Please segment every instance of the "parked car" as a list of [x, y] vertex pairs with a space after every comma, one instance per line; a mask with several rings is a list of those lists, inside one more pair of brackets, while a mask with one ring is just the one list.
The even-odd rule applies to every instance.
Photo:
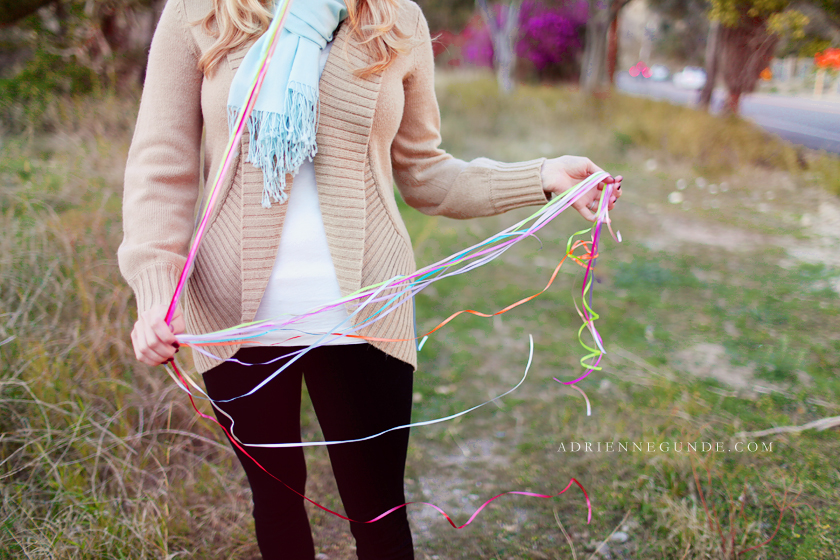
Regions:
[[705, 70], [703, 68], [688, 66], [673, 76], [673, 82], [676, 87], [683, 89], [689, 89], [696, 90], [704, 87], [707, 78]]
[[659, 64], [655, 64], [650, 68], [651, 76], [651, 80], [656, 81], [667, 81], [671, 75], [669, 70], [666, 66]]

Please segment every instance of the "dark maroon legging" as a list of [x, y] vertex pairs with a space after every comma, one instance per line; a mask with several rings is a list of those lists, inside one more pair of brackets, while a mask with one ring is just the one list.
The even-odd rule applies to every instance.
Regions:
[[[236, 436], [245, 443], [300, 442], [301, 381], [303, 377], [326, 441], [357, 439], [410, 422], [413, 378], [413, 367], [367, 344], [340, 346], [326, 346], [313, 349], [252, 395], [217, 405], [234, 419]], [[365, 442], [328, 446], [329, 455], [346, 515], [352, 519], [367, 521], [404, 502], [404, 473], [409, 434], [409, 429], [401, 429]], [[267, 474], [234, 446], [252, 488], [257, 541], [264, 560], [313, 560], [315, 552], [303, 499]], [[252, 366], [244, 366], [230, 360], [206, 372], [203, 376], [209, 396], [215, 400], [225, 400], [245, 394], [288, 361], [287, 355], [298, 347], [244, 347], [233, 358]], [[413, 546], [405, 507], [374, 523], [350, 523], [359, 559], [396, 560], [413, 559]], [[302, 447], [274, 449], [246, 447], [247, 452], [272, 474], [300, 493], [305, 494], [306, 468]], [[229, 430], [231, 421], [216, 411], [217, 418]]]

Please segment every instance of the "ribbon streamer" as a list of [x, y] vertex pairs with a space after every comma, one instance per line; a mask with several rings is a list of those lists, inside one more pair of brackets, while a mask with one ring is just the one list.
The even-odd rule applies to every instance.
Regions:
[[[405, 339], [373, 338], [355, 334], [361, 329], [385, 317], [433, 282], [468, 272], [497, 258], [518, 242], [533, 235], [559, 214], [608, 176], [603, 172], [594, 174], [565, 193], [549, 202], [529, 217], [484, 241], [406, 276], [396, 276], [386, 281], [363, 288], [331, 303], [292, 317], [247, 323], [215, 332], [202, 334], [182, 334], [177, 337], [179, 344], [192, 346], [198, 351], [214, 359], [219, 359], [200, 347], [233, 344], [258, 337], [268, 332], [278, 330], [290, 332], [289, 340], [296, 338], [295, 324], [302, 319], [347, 303], [355, 304], [356, 308], [348, 318], [310, 346], [299, 351], [286, 363], [259, 385], [248, 392], [230, 400], [250, 395], [263, 386], [308, 351], [341, 336], [359, 338], [371, 341], [401, 341]], [[602, 223], [608, 222], [607, 207], [612, 190], [609, 184], [603, 189], [595, 227], [575, 233], [568, 242], [566, 256], [570, 256], [575, 248], [574, 237], [592, 231], [592, 243], [587, 255], [588, 263], [582, 290], [583, 310], [577, 309], [584, 322], [578, 334], [580, 342], [589, 353], [580, 361], [587, 371], [580, 377], [569, 384], [582, 380], [593, 371], [600, 370], [599, 363], [604, 350], [601, 338], [593, 323], [598, 317], [586, 300], [592, 289], [593, 269]], [[354, 326], [342, 327], [364, 308], [373, 304], [380, 304], [380, 308], [372, 317]], [[471, 310], [464, 310], [454, 314], [427, 334], [431, 334], [461, 313], [470, 313], [481, 316], [491, 316]], [[583, 329], [589, 329], [597, 348], [587, 345], [582, 338]], [[502, 313], [536, 297], [537, 294], [509, 306], [496, 314]], [[571, 256], [580, 264], [583, 258]], [[587, 359], [596, 359], [593, 364], [586, 363]]]
[[[585, 392], [575, 384], [570, 385], [570, 387], [576, 390], [584, 397], [586, 405], [586, 415], [591, 417], [591, 404], [589, 399]], [[552, 379], [558, 382], [562, 384], [563, 382], [558, 379], [555, 377]]]
[[280, 37], [280, 33], [290, 9], [291, 0], [278, 0], [274, 17], [266, 33], [270, 39], [266, 43], [261, 60], [260, 68], [249, 91], [244, 103], [240, 104], [242, 110], [235, 121], [234, 132], [230, 137], [224, 153], [224, 157], [213, 182], [189, 251], [172, 299], [165, 318], [166, 325], [171, 324], [179, 300], [194, 263], [211, 215], [221, 189], [222, 183], [229, 173], [237, 149], [246, 126], [247, 119], [253, 109], [265, 78], [267, 69]]
[[[436, 419], [411, 423], [390, 428], [375, 434], [356, 439], [335, 441], [302, 442], [257, 444], [244, 442], [235, 436], [234, 426], [235, 422], [233, 418], [217, 406], [213, 407], [231, 421], [229, 436], [240, 444], [248, 447], [261, 448], [282, 448], [305, 447], [316, 447], [360, 442], [370, 440], [393, 431], [415, 427], [427, 426], [455, 419], [469, 413], [508, 395], [520, 387], [526, 379], [533, 360], [534, 346], [533, 337], [529, 335], [530, 347], [528, 359], [522, 379], [513, 387], [501, 395], [465, 410], [452, 415]], [[185, 376], [181, 375], [177, 380], [179, 385], [193, 397], [192, 393], [183, 383]], [[206, 395], [194, 382], [190, 381], [193, 386], [206, 396]], [[209, 399], [214, 404], [221, 401]]]
[[[359, 305], [344, 323], [366, 306], [385, 300], [385, 305], [370, 319], [343, 332], [325, 333], [318, 342], [297, 352], [296, 356], [252, 390], [238, 398], [252, 394], [306, 352], [320, 345], [330, 336], [354, 336], [368, 338], [353, 333], [364, 326], [382, 318], [410, 298], [401, 298], [407, 294], [414, 295], [428, 285], [443, 278], [472, 270], [495, 259], [517, 242], [532, 235], [602, 180], [606, 174], [591, 177], [546, 205], [530, 217], [485, 241], [406, 277], [401, 276], [361, 290], [327, 306], [314, 310], [307, 315], [350, 301], [358, 301]], [[381, 433], [354, 440], [335, 442], [302, 442], [252, 445], [242, 442], [235, 436], [232, 417], [230, 432], [214, 418], [203, 413], [197, 408], [188, 383], [203, 393], [196, 383], [182, 374], [173, 360], [176, 383], [187, 392], [193, 407], [200, 416], [221, 426], [232, 443], [265, 472], [320, 509], [349, 521], [372, 523], [412, 503], [429, 505], [443, 515], [453, 528], [460, 529], [469, 525], [486, 506], [503, 495], [516, 494], [547, 499], [561, 495], [575, 483], [584, 493], [588, 510], [587, 523], [591, 521], [591, 503], [583, 486], [574, 477], [560, 493], [552, 495], [515, 491], [499, 494], [483, 503], [463, 525], [457, 526], [444, 510], [434, 504], [423, 502], [411, 502], [397, 506], [368, 521], [352, 520], [315, 502], [286, 484], [263, 467], [244, 447], [271, 447], [320, 446], [368, 440], [394, 430], [443, 422], [466, 414], [495, 400], [491, 400], [451, 416], [392, 428]], [[581, 342], [598, 359], [582, 377], [572, 383], [584, 378], [596, 368], [604, 351], [601, 339], [594, 325], [597, 316], [587, 299], [588, 294], [591, 299], [594, 262], [598, 255], [597, 250], [601, 224], [608, 221], [607, 208], [611, 190], [608, 184], [602, 193], [595, 227], [575, 233], [567, 244], [566, 254], [555, 269], [549, 283], [541, 292], [520, 300], [493, 314], [486, 314], [471, 310], [463, 310], [452, 315], [432, 330], [431, 334], [461, 314], [466, 313], [489, 317], [503, 313], [536, 297], [549, 288], [566, 258], [570, 256], [581, 266], [586, 259], [586, 271], [582, 288], [583, 310], [577, 309], [585, 323], [579, 331], [579, 340], [585, 327], [592, 333], [597, 348], [593, 349]], [[201, 345], [229, 344], [237, 342], [237, 336], [255, 336], [259, 333], [293, 324], [297, 318], [293, 317], [277, 324], [273, 321], [247, 324], [206, 335], [179, 335], [179, 342], [190, 345], [201, 352]], [[573, 253], [578, 246], [586, 247], [587, 243], [582, 241], [574, 242], [574, 237], [592, 231], [592, 239], [586, 255], [577, 258]], [[533, 359], [533, 338], [530, 337], [529, 357], [524, 376], [517, 385], [499, 397], [509, 394], [524, 382]], [[384, 291], [398, 287], [401, 291], [396, 295], [382, 295]], [[587, 414], [592, 414], [588, 399], [581, 389], [571, 385], [583, 394], [587, 402]]]
[[[356, 306], [349, 317], [330, 332], [323, 334], [317, 342], [303, 349], [259, 385], [238, 398], [253, 394], [306, 352], [327, 343], [335, 337], [348, 336], [374, 341], [393, 340], [364, 337], [356, 332], [385, 317], [433, 282], [452, 276], [465, 273], [494, 260], [522, 239], [532, 236], [554, 218], [606, 178], [607, 174], [600, 171], [549, 202], [538, 211], [519, 223], [480, 243], [407, 276], [399, 276], [370, 286], [299, 316], [244, 324], [217, 332], [198, 335], [182, 334], [177, 337], [178, 341], [208, 355], [201, 347], [226, 344], [236, 344], [275, 330], [290, 331], [290, 339], [295, 338], [295, 322], [334, 307], [350, 304]], [[256, 76], [236, 121], [222, 160], [199, 218], [197, 227], [165, 319], [170, 325], [217, 201], [224, 179], [229, 175], [245, 126], [264, 81], [267, 69], [273, 55], [292, 0], [278, 0], [275, 15], [267, 32], [268, 38]], [[589, 353], [580, 362], [588, 370], [577, 380], [566, 382], [585, 394], [573, 385], [597, 369], [604, 352], [603, 342], [594, 324], [598, 316], [591, 307], [593, 273], [602, 224], [606, 223], [611, 232], [607, 210], [613, 185], [604, 184], [594, 227], [574, 234], [593, 233], [586, 257], [576, 257], [571, 253], [576, 247], [587, 244], [568, 242], [566, 254], [545, 289], [531, 297], [521, 300], [492, 315], [470, 310], [455, 313], [427, 334], [431, 335], [463, 312], [487, 317], [503, 313], [536, 297], [550, 286], [566, 257], [570, 256], [580, 264], [587, 260], [582, 290], [582, 308], [576, 307], [584, 323], [577, 334], [580, 342]], [[575, 484], [584, 492], [588, 510], [587, 524], [591, 521], [592, 509], [586, 489], [573, 477], [563, 490], [554, 495], [515, 491], [499, 494], [483, 503], [463, 525], [457, 526], [441, 507], [425, 502], [411, 502], [395, 507], [368, 521], [352, 520], [315, 502], [289, 486], [264, 468], [242, 447], [278, 447], [328, 445], [370, 439], [382, 434], [341, 442], [313, 442], [290, 444], [264, 444], [256, 446], [242, 443], [234, 435], [232, 418], [230, 432], [214, 418], [201, 412], [196, 406], [190, 386], [204, 393], [190, 377], [184, 376], [173, 360], [174, 378], [180, 388], [187, 392], [192, 406], [200, 416], [220, 425], [236, 447], [255, 462], [259, 468], [320, 509], [349, 521], [372, 523], [403, 507], [414, 503], [428, 505], [441, 513], [454, 528], [461, 529], [469, 525], [484, 508], [499, 497], [509, 494], [546, 498], [559, 497]], [[465, 411], [443, 418], [392, 428], [382, 433], [414, 426], [428, 425], [459, 417], [489, 403], [493, 399]], [[362, 323], [345, 327], [362, 309], [378, 304], [378, 311]], [[516, 386], [497, 398], [507, 395], [524, 383], [533, 358], [533, 338], [524, 377]], [[584, 329], [588, 329], [594, 341], [594, 348], [583, 342], [582, 335]]]
[[[188, 392], [190, 402], [197, 414], [203, 418], [211, 421], [221, 427], [230, 440], [239, 450], [253, 461], [264, 472], [313, 505], [326, 512], [348, 521], [359, 523], [373, 523], [398, 510], [413, 504], [418, 504], [430, 506], [443, 515], [452, 527], [456, 529], [462, 529], [472, 523], [481, 511], [492, 502], [505, 495], [521, 495], [546, 499], [557, 497], [563, 494], [571, 488], [573, 484], [580, 488], [584, 495], [587, 507], [587, 524], [591, 523], [592, 511], [592, 506], [587, 492], [581, 483], [574, 478], [570, 478], [569, 484], [556, 494], [550, 495], [521, 491], [514, 491], [504, 492], [493, 497], [484, 502], [470, 517], [463, 525], [456, 525], [449, 515], [440, 507], [435, 504], [427, 502], [409, 502], [396, 506], [369, 520], [354, 520], [324, 506], [313, 500], [287, 484], [264, 467], [241, 445], [225, 427], [214, 418], [201, 412], [196, 406], [192, 393]], [[182, 374], [173, 360], [172, 365], [181, 386], [186, 387]], [[533, 340], [531, 340], [531, 358], [533, 354]]]

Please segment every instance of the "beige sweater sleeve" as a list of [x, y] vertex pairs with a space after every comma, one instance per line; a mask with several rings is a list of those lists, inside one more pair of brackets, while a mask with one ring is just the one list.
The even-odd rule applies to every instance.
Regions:
[[201, 95], [202, 74], [197, 67], [198, 50], [190, 35], [181, 0], [171, 0], [166, 3], [151, 46], [146, 77], [137, 123], [126, 166], [123, 209], [124, 238], [118, 252], [120, 270], [136, 294], [138, 307], [141, 312], [158, 303], [168, 304], [174, 292], [178, 277], [185, 262], [194, 222], [193, 213], [199, 192], [200, 150], [202, 130]]
[[396, 184], [407, 203], [424, 213], [455, 218], [466, 218], [498, 214], [522, 206], [544, 204], [548, 200], [542, 189], [540, 170], [545, 158], [517, 163], [503, 163], [483, 158], [467, 162], [457, 159], [440, 149], [440, 115], [434, 89], [434, 60], [429, 30], [424, 16], [420, 13], [415, 34], [419, 44], [413, 49], [414, 64], [412, 71], [404, 83], [405, 105], [400, 128], [392, 144], [391, 153]]

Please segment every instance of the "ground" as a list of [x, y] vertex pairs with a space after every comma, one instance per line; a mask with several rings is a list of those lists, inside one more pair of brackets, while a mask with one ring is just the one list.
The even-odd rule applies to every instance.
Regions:
[[[464, 159], [487, 155], [507, 162], [568, 153], [588, 155], [611, 173], [625, 175], [624, 196], [611, 217], [624, 242], [604, 238], [598, 255], [592, 304], [605, 346], [604, 366], [579, 384], [592, 405], [591, 417], [582, 394], [559, 383], [582, 374], [576, 305], [583, 270], [568, 261], [549, 290], [529, 303], [493, 319], [462, 316], [425, 342], [415, 383], [415, 420], [452, 414], [505, 393], [523, 377], [532, 334], [535, 360], [523, 385], [510, 395], [453, 422], [413, 430], [406, 476], [407, 499], [434, 502], [461, 524], [486, 500], [507, 490], [556, 495], [575, 477], [592, 499], [592, 523], [580, 488], [551, 499], [507, 495], [493, 502], [465, 529], [455, 530], [429, 506], [408, 506], [419, 558], [674, 558], [721, 558], [770, 541], [744, 558], [834, 558], [838, 549], [840, 441], [837, 428], [754, 436], [767, 428], [803, 425], [840, 414], [840, 265], [838, 251], [840, 204], [822, 169], [833, 169], [819, 153], [789, 157], [792, 152], [736, 122], [719, 125], [689, 111], [618, 97], [592, 101], [567, 88], [526, 86], [509, 99], [499, 98], [492, 80], [439, 79], [445, 148]], [[120, 238], [120, 183], [136, 100], [106, 99], [64, 107], [70, 117], [95, 110], [103, 118], [70, 129], [5, 137], [0, 165], [2, 224], [0, 349], [4, 356], [0, 387], [2, 481], [0, 558], [256, 558], [247, 487], [217, 429], [196, 417], [184, 395], [161, 370], [136, 366], [127, 344], [134, 301], [116, 269], [114, 254]], [[417, 297], [418, 327], [422, 332], [463, 307], [492, 312], [544, 288], [571, 235], [588, 224], [567, 212], [541, 232], [482, 269], [433, 285]], [[419, 264], [429, 263], [488, 237], [528, 214], [526, 210], [470, 222], [427, 217], [401, 205]], [[354, 557], [347, 523], [313, 508], [311, 517], [322, 560]], [[324, 449], [309, 449], [309, 497], [331, 508], [341, 508]], [[305, 439], [320, 439], [313, 413], [304, 411]]]

